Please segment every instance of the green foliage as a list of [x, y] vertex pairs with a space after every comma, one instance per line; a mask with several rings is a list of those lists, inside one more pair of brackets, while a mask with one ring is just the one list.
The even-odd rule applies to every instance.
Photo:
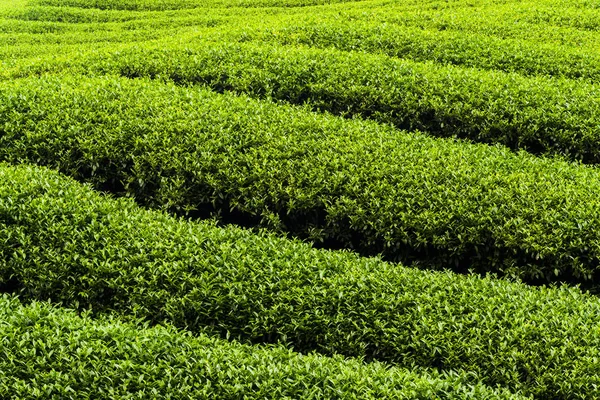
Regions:
[[599, 107], [596, 98], [600, 95], [599, 86], [572, 80], [523, 76], [498, 72], [469, 69], [396, 59], [385, 56], [343, 52], [331, 49], [315, 49], [247, 43], [240, 44], [207, 42], [202, 40], [196, 44], [163, 46], [158, 48], [140, 47], [114, 52], [100, 52], [71, 61], [65, 66], [57, 65], [22, 70], [23, 75], [64, 68], [86, 74], [118, 74], [129, 78], [144, 77], [168, 79], [182, 85], [203, 84], [219, 92], [230, 91], [297, 104], [309, 104], [313, 109], [347, 116], [366, 117], [407, 130], [419, 129], [436, 136], [464, 138], [479, 142], [504, 145], [513, 149], [523, 149], [536, 154], [561, 155], [588, 163], [600, 163], [598, 124]]
[[429, 138], [420, 134], [402, 132], [370, 122], [345, 120], [300, 109], [192, 88], [182, 88], [143, 80], [109, 79], [28, 79], [0, 84], [0, 158], [14, 162], [24, 161], [50, 166], [100, 189], [133, 197], [143, 205], [200, 218], [219, 212], [225, 221], [263, 226], [335, 247], [354, 248], [365, 254], [383, 253], [389, 259], [418, 262], [429, 268], [453, 268], [457, 271], [496, 272], [534, 282], [569, 281], [597, 290], [600, 251], [600, 177], [596, 169], [523, 154], [515, 155], [505, 149]]
[[161, 212], [139, 209], [131, 200], [107, 198], [54, 172], [37, 167], [0, 166], [0, 280], [3, 290], [19, 294], [24, 299], [48, 299], [95, 312], [115, 311], [128, 318], [143, 318], [153, 323], [166, 321], [198, 333], [214, 334], [251, 343], [284, 343], [298, 351], [355, 356], [390, 362], [398, 367], [464, 371], [467, 381], [502, 387], [541, 399], [597, 398], [600, 394], [599, 354], [600, 350], [600, 300], [572, 288], [533, 288], [500, 280], [418, 270], [342, 252], [317, 250], [296, 241], [288, 241], [266, 233], [256, 234], [235, 227], [219, 228], [211, 224], [175, 219]]
[[[498, 273], [537, 283], [564, 281], [600, 292], [600, 176], [595, 168], [396, 130], [389, 126], [491, 144], [599, 164], [598, 56], [600, 15], [593, 0], [404, 0], [334, 1], [323, 0], [0, 0], [0, 107], [0, 160], [50, 166], [103, 190], [133, 198], [140, 204], [192, 217], [218, 216], [222, 221], [262, 227], [312, 240], [320, 246], [350, 248], [429, 268]], [[0, 166], [0, 289], [31, 299], [50, 299], [80, 310], [120, 313], [120, 318], [171, 323], [194, 332], [196, 338], [170, 328], [143, 328], [104, 317], [98, 322], [39, 304], [24, 308], [5, 297], [0, 304], [0, 398], [124, 397], [295, 398], [507, 398], [509, 393], [484, 388], [502, 386], [541, 399], [599, 398], [600, 301], [575, 289], [535, 288], [491, 279], [415, 270], [342, 252], [328, 252], [266, 234], [175, 219], [162, 212], [140, 210], [131, 200], [112, 200], [43, 168]], [[295, 355], [280, 345], [304, 352], [317, 351], [335, 358]], [[209, 334], [242, 340], [245, 345], [207, 338]], [[373, 364], [343, 360], [340, 355], [361, 357]], [[347, 121], [311, 111], [334, 113], [353, 120]], [[249, 347], [253, 343], [280, 343], [275, 347]], [[47, 72], [65, 77], [38, 79]], [[110, 75], [103, 80], [82, 75]], [[302, 108], [272, 103], [304, 104]]]
[[[126, 76], [160, 76], [181, 83], [205, 83], [217, 90], [230, 90], [297, 103], [310, 103], [317, 109], [341, 114], [368, 117], [406, 129], [421, 129], [434, 135], [458, 137], [486, 143], [497, 143], [535, 153], [562, 155], [588, 163], [599, 163], [597, 129], [597, 87], [572, 80], [544, 78], [526, 78], [519, 75], [459, 68], [441, 67], [439, 63], [506, 71], [529, 75], [547, 75], [595, 81], [598, 75], [596, 45], [586, 32], [598, 26], [600, 20], [587, 2], [573, 3], [567, 8], [560, 2], [543, 2], [534, 5], [509, 2], [490, 7], [488, 2], [477, 2], [466, 8], [460, 1], [444, 4], [436, 2], [387, 5], [379, 2], [357, 3], [344, 7], [334, 4], [302, 13], [289, 9], [245, 12], [242, 6], [229, 9], [209, 8], [209, 3], [191, 2], [200, 8], [158, 12], [150, 11], [112, 10], [108, 1], [94, 1], [108, 9], [39, 6], [25, 8], [11, 18], [27, 19], [16, 26], [26, 30], [43, 30], [59, 38], [60, 46], [76, 43], [104, 41], [109, 43], [164, 39], [161, 43], [137, 45], [131, 50], [113, 49], [98, 53], [80, 50], [52, 63], [50, 54], [31, 63], [14, 62], [6, 65], [18, 75], [60, 70], [71, 66], [75, 72], [98, 73], [120, 73]], [[562, 42], [552, 39], [548, 43], [529, 37], [521, 40], [522, 33], [541, 30], [548, 33], [548, 24], [574, 29], [573, 34], [561, 33]], [[240, 45], [209, 42], [198, 37], [214, 40], [270, 41], [274, 44], [308, 45], [322, 48], [332, 46], [344, 51], [320, 50], [251, 44]], [[165, 7], [165, 3], [135, 1], [142, 10]], [[347, 54], [354, 49], [386, 54], [373, 55]], [[35, 48], [30, 50], [45, 53], [56, 51], [57, 47]], [[386, 56], [410, 58], [414, 61], [394, 59]], [[215, 29], [199, 32], [198, 26]], [[179, 38], [169, 45], [169, 37]], [[506, 23], [518, 17], [518, 23]], [[72, 22], [59, 24], [50, 21]]]
[[68, 6], [72, 7], [121, 10], [142, 11], [146, 10], [159, 11], [198, 8], [223, 7], [297, 7], [318, 5], [336, 3], [344, 3], [360, 0], [35, 0], [36, 4], [48, 6]]
[[88, 315], [80, 316], [70, 311], [53, 308], [43, 302], [24, 306], [12, 297], [4, 296], [0, 299], [0, 395], [4, 398], [33, 399], [67, 398], [114, 399], [166, 399], [183, 398], [206, 399], [379, 399], [383, 398], [406, 399], [523, 399], [504, 390], [494, 390], [479, 384], [470, 384], [466, 373], [450, 374], [416, 373], [375, 363], [365, 364], [355, 360], [346, 360], [338, 356], [331, 358], [315, 355], [298, 355], [280, 346], [274, 347], [247, 346], [201, 335], [195, 337], [167, 326], [148, 328], [110, 318], [92, 320]]
[[419, 61], [433, 61], [437, 63], [517, 73], [529, 76], [542, 75], [584, 79], [595, 82], [600, 82], [600, 57], [590, 49], [545, 43], [517, 38], [500, 38], [482, 33], [466, 32], [459, 30], [439, 30], [434, 27], [425, 29], [419, 26], [404, 26], [381, 21], [379, 16], [370, 18], [366, 21], [334, 14], [318, 14], [310, 13], [300, 19], [296, 15], [288, 21], [269, 25], [262, 29], [255, 27], [241, 29], [238, 38], [246, 41], [250, 40], [288, 45], [304, 45], [320, 48], [330, 47], [345, 51], [363, 51]]
[[444, 32], [461, 32], [467, 35], [475, 33], [485, 35], [491, 38], [524, 40], [533, 45], [538, 44], [542, 46], [550, 44], [588, 50], [588, 54], [593, 54], [593, 48], [598, 42], [599, 38], [596, 32], [600, 23], [597, 2], [586, 0], [581, 1], [573, 0], [529, 1], [510, 0], [506, 1], [428, 1], [418, 0], [413, 2], [399, 2], [377, 5], [370, 1], [365, 3], [363, 9], [353, 8], [342, 11], [340, 15], [359, 21], [368, 21], [391, 24], [393, 26], [402, 26], [436, 30], [440, 31], [442, 41]]

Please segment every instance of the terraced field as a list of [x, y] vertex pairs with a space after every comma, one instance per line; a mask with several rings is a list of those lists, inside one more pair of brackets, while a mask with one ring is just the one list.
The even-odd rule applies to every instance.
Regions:
[[0, 385], [0, 398], [79, 398], [368, 399], [600, 399], [600, 61], [600, 10], [594, 1], [385, 0], [0, 0]]

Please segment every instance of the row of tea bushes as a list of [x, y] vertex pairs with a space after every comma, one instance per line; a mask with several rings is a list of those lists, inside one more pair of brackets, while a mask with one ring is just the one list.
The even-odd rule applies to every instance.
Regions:
[[[573, 32], [560, 32], [560, 41], [539, 37], [554, 19], [548, 17], [548, 21], [539, 21], [540, 15], [548, 14], [547, 5], [515, 4], [508, 8], [496, 5], [490, 7], [483, 2], [478, 8], [460, 7], [460, 3], [440, 4], [434, 2], [415, 4], [387, 4], [375, 1], [313, 7], [307, 10], [295, 8], [216, 8], [203, 3], [201, 8], [184, 9], [165, 11], [139, 11], [57, 6], [39, 6], [34, 5], [8, 8], [9, 13], [0, 9], [0, 31], [5, 33], [7, 43], [45, 42], [70, 43], [75, 41], [96, 43], [103, 40], [122, 43], [146, 39], [186, 38], [190, 40], [199, 35], [232, 40], [267, 40], [282, 43], [303, 43], [321, 47], [334, 46], [343, 50], [361, 50], [381, 52], [391, 56], [406, 57], [416, 60], [429, 60], [466, 66], [511, 71], [527, 74], [546, 74], [595, 80], [597, 76], [595, 42], [589, 31], [574, 28]], [[498, 31], [515, 28], [519, 34], [506, 41]], [[200, 26], [221, 27], [210, 32], [201, 33], [194, 29]], [[580, 15], [582, 9], [576, 7], [569, 10]], [[14, 51], [21, 52], [20, 46], [10, 46]], [[492, 31], [481, 28], [487, 24]], [[57, 53], [49, 49], [48, 56]], [[552, 33], [559, 28], [553, 25]], [[464, 22], [475, 26], [463, 26]], [[561, 13], [567, 12], [563, 5]]]
[[117, 10], [146, 11], [161, 11], [200, 8], [222, 7], [226, 8], [235, 7], [242, 7], [246, 8], [259, 7], [301, 7], [312, 6], [335, 3], [346, 3], [360, 0], [163, 0], [159, 1], [153, 0], [35, 0], [35, 4], [46, 6], [64, 6], [86, 8]]
[[[23, 15], [37, 15], [41, 9], [50, 11], [50, 16], [63, 13], [97, 17], [102, 20], [109, 16], [110, 20], [121, 15], [143, 17], [150, 11], [157, 20], [169, 16], [175, 25], [184, 13], [200, 11], [209, 14], [222, 11], [234, 13], [258, 11], [267, 19], [269, 27], [290, 23], [285, 14], [295, 14], [299, 19], [310, 18], [330, 19], [335, 18], [341, 23], [347, 21], [359, 22], [386, 23], [391, 30], [395, 26], [411, 27], [441, 31], [455, 31], [467, 34], [479, 33], [490, 37], [519, 39], [542, 44], [549, 43], [587, 49], [592, 54], [600, 39], [594, 33], [600, 23], [597, 15], [588, 2], [539, 2], [531, 3], [478, 1], [468, 5], [460, 2], [432, 1], [391, 2], [379, 0], [362, 2], [308, 0], [247, 0], [229, 1], [213, 0], [209, 1], [173, 0], [163, 2], [98, 0], [72, 0], [66, 1], [42, 0], [29, 3]], [[299, 8], [285, 6], [323, 4], [319, 7]], [[271, 18], [274, 12], [282, 16], [281, 20]], [[42, 11], [42, 18], [47, 18], [46, 13]], [[244, 25], [248, 19], [239, 21]], [[251, 8], [264, 6], [268, 8]]]
[[[126, 22], [139, 19], [144, 16], [139, 13], [134, 13], [126, 11], [89, 9], [76, 8], [65, 6], [59, 7], [37, 6], [28, 6], [26, 7], [18, 8], [9, 13], [4, 13], [3, 17], [8, 20], [16, 20], [23, 21], [26, 27], [28, 21], [40, 21], [62, 23], [75, 24], [92, 23], [101, 24], [119, 22]], [[159, 16], [148, 14], [148, 17]]]
[[398, 367], [464, 371], [466, 379], [544, 399], [596, 399], [600, 394], [598, 363], [600, 355], [600, 299], [571, 288], [534, 288], [501, 280], [417, 270], [343, 252], [318, 250], [265, 233], [258, 234], [232, 227], [226, 228], [174, 218], [160, 212], [140, 209], [131, 200], [107, 198], [57, 173], [37, 167], [0, 166], [0, 282], [3, 291], [19, 294], [22, 298], [58, 301], [64, 306], [91, 309], [96, 313], [115, 311], [128, 318], [143, 318], [152, 323], [165, 321], [197, 333], [216, 335], [252, 343], [285, 343], [296, 351], [353, 356], [388, 362]]
[[[196, 26], [205, 24], [207, 20], [223, 28], [212, 33], [215, 38], [222, 37], [273, 41], [281, 43], [309, 44], [319, 46], [334, 46], [343, 50], [356, 50], [379, 51], [391, 56], [406, 57], [416, 60], [428, 60], [474, 67], [512, 71], [527, 74], [548, 74], [574, 78], [579, 77], [596, 80], [597, 74], [595, 48], [583, 30], [575, 31], [584, 36], [569, 37], [578, 45], [563, 46], [538, 40], [504, 39], [496, 35], [459, 26], [451, 26], [448, 16], [452, 16], [453, 24], [457, 14], [468, 13], [472, 17], [481, 14], [498, 29], [508, 20], [506, 14], [487, 15], [502, 10], [502, 6], [482, 7], [476, 13], [472, 8], [449, 7], [451, 14], [444, 10], [436, 10], [435, 3], [426, 4], [416, 12], [413, 4], [399, 4], [393, 5], [368, 2], [369, 7], [360, 6], [360, 2], [341, 8], [339, 3], [302, 12], [291, 8], [262, 10], [241, 8], [219, 9], [203, 4], [201, 8], [167, 11], [140, 11], [48, 6], [31, 6], [20, 9], [8, 15], [9, 19], [20, 19], [19, 29], [34, 29], [65, 34], [75, 30], [84, 36], [90, 36], [90, 31], [101, 37], [106, 35], [107, 22], [121, 22], [109, 28], [115, 33], [122, 32], [122, 42], [128, 41], [132, 30], [154, 30], [157, 37], [174, 37], [172, 32], [192, 23]], [[515, 11], [520, 23], [527, 23], [518, 29], [529, 32], [545, 25], [543, 21], [538, 21], [540, 15], [547, 11], [543, 5], [535, 7], [528, 6], [523, 10]], [[404, 15], [405, 21], [389, 20], [390, 15]], [[43, 21], [44, 25], [31, 25], [32, 21]], [[459, 18], [459, 22], [467, 21], [473, 18]], [[581, 13], [581, 8], [573, 8], [574, 12]], [[99, 24], [94, 29], [89, 23]], [[180, 37], [185, 32], [178, 32], [176, 36]], [[199, 33], [190, 30], [192, 36]], [[50, 22], [62, 22], [57, 25]]]
[[263, 347], [243, 345], [200, 335], [195, 337], [167, 326], [145, 327], [111, 318], [92, 319], [87, 315], [80, 316], [71, 311], [54, 308], [45, 303], [20, 304], [17, 299], [5, 295], [0, 298], [0, 395], [4, 398], [33, 399], [67, 398], [118, 399], [171, 399], [175, 398], [222, 399], [242, 398], [247, 399], [321, 399], [325, 398], [352, 399], [516, 399], [524, 398], [502, 390], [494, 390], [479, 384], [469, 384], [467, 374], [419, 374], [396, 368], [389, 368], [376, 362], [366, 365], [356, 360], [346, 360], [338, 356], [331, 358], [315, 355], [298, 355], [282, 347]]
[[129, 50], [85, 54], [78, 59], [65, 63], [34, 65], [20, 71], [21, 76], [66, 69], [74, 73], [93, 74], [118, 74], [129, 78], [144, 77], [169, 79], [181, 85], [204, 84], [217, 91], [233, 91], [261, 98], [270, 98], [296, 104], [310, 104], [314, 109], [349, 116], [361, 116], [409, 130], [419, 129], [435, 136], [464, 138], [479, 142], [503, 144], [513, 149], [524, 149], [532, 153], [561, 155], [588, 163], [600, 162], [598, 124], [600, 120], [599, 86], [568, 79], [530, 77], [493, 71], [470, 69], [391, 58], [387, 56], [345, 52], [331, 49], [316, 49], [247, 43], [212, 43], [201, 40], [194, 44], [151, 47], [136, 46]]
[[559, 76], [569, 78], [582, 78], [595, 82], [600, 82], [600, 56], [594, 51], [516, 39], [504, 39], [482, 34], [459, 31], [442, 31], [410, 26], [401, 26], [385, 23], [345, 19], [338, 15], [324, 16], [316, 13], [305, 16], [303, 20], [295, 16], [293, 20], [271, 25], [267, 28], [247, 27], [239, 33], [238, 39], [266, 42], [272, 42], [285, 45], [305, 45], [321, 48], [331, 47], [346, 51], [363, 51], [419, 61], [433, 61], [440, 63], [517, 73], [530, 76], [537, 75]]
[[481, 1], [468, 3], [460, 1], [454, 2], [433, 2], [425, 4], [418, 2], [417, 6], [399, 2], [378, 5], [371, 1], [362, 3], [364, 7], [346, 7], [338, 12], [342, 18], [392, 24], [399, 26], [408, 26], [441, 31], [455, 31], [468, 33], [477, 33], [499, 38], [525, 40], [542, 44], [549, 43], [587, 49], [591, 52], [600, 39], [596, 33], [600, 23], [600, 18], [593, 3], [586, 0], [580, 2], [567, 1], [531, 2], [511, 1], [497, 2]]
[[296, 8], [272, 8], [267, 11], [259, 8], [234, 8], [222, 9], [213, 7], [165, 11], [140, 11], [82, 8], [59, 6], [25, 6], [0, 8], [0, 42], [6, 44], [0, 51], [0, 65], [3, 74], [7, 74], [7, 68], [14, 67], [9, 61], [20, 60], [22, 64], [28, 62], [22, 58], [35, 57], [37, 62], [47, 63], [56, 58], [69, 59], [92, 48], [97, 51], [99, 48], [106, 47], [115, 52], [119, 45], [152, 41], [166, 38], [187, 41], [189, 37], [204, 37], [221, 38], [230, 37], [234, 27], [251, 25], [253, 21], [278, 20], [280, 15], [292, 18], [303, 12]]
[[10, 15], [0, 19], [0, 32], [6, 39], [6, 44], [19, 52], [22, 44], [36, 42], [41, 44], [54, 43], [71, 43], [71, 35], [80, 35], [80, 42], [95, 42], [101, 40], [110, 35], [115, 35], [114, 42], [133, 42], [134, 35], [146, 34], [148, 39], [158, 39], [173, 36], [173, 33], [182, 34], [188, 29], [198, 36], [202, 31], [198, 28], [215, 27], [225, 24], [231, 20], [237, 22], [240, 16], [235, 14], [231, 15], [224, 10], [199, 10], [179, 16], [165, 15], [154, 13], [133, 14], [129, 12], [112, 12], [100, 13], [77, 9], [50, 7], [30, 7], [13, 11]]
[[50, 166], [100, 189], [135, 198], [140, 204], [200, 218], [215, 212], [231, 223], [260, 225], [335, 247], [354, 248], [364, 254], [382, 253], [387, 259], [416, 262], [431, 268], [453, 268], [458, 271], [495, 272], [519, 277], [529, 282], [570, 281], [597, 290], [600, 255], [600, 175], [595, 168], [510, 152], [506, 149], [431, 138], [421, 134], [403, 132], [371, 122], [320, 115], [307, 110], [203, 90], [159, 84], [155, 81], [74, 77], [18, 80], [0, 84], [0, 159], [15, 162], [24, 161]]
[[[553, 73], [568, 76], [590, 76], [584, 65], [593, 67], [594, 51], [597, 39], [592, 34], [599, 20], [594, 12], [571, 3], [569, 8], [564, 5], [536, 3], [509, 3], [501, 5], [482, 2], [466, 7], [458, 2], [404, 2], [396, 4], [381, 1], [329, 3], [325, 6], [299, 10], [293, 7], [246, 8], [252, 6], [252, 1], [225, 4], [182, 0], [167, 2], [135, 3], [104, 1], [73, 1], [72, 7], [53, 0], [37, 2], [18, 8], [7, 14], [0, 9], [0, 15], [21, 20], [21, 29], [29, 25], [28, 21], [58, 22], [72, 24], [122, 22], [124, 36], [133, 28], [149, 28], [164, 19], [170, 21], [174, 28], [195, 16], [226, 15], [233, 18], [240, 17], [238, 25], [224, 26], [222, 34], [226, 34], [234, 27], [249, 25], [261, 31], [268, 27], [278, 30], [293, 29], [297, 35], [298, 21], [326, 23], [318, 32], [321, 42], [331, 40], [321, 37], [333, 31], [351, 36], [350, 41], [368, 48], [377, 47], [377, 40], [369, 32], [380, 34], [383, 46], [388, 54], [409, 56], [484, 67], [495, 65], [504, 70], [515, 70], [527, 73]], [[548, 53], [555, 50], [568, 65], [562, 66], [553, 61]], [[45, 30], [67, 29], [67, 26], [46, 25]], [[283, 5], [272, 1], [267, 2], [259, 1], [255, 5]], [[349, 46], [348, 39], [342, 39], [337, 46]], [[417, 46], [409, 46], [408, 39], [418, 40]], [[85, 32], [94, 31], [101, 26], [88, 26]], [[438, 34], [438, 43], [432, 42], [430, 35]], [[262, 14], [261, 18], [254, 22], [254, 14]], [[535, 60], [535, 54], [542, 55], [542, 60]], [[226, 10], [215, 6], [219, 4], [227, 6]], [[557, 38], [543, 36], [554, 33]], [[166, 31], [164, 37], [172, 37]], [[367, 34], [366, 40], [359, 40]], [[501, 38], [517, 39], [507, 41]], [[485, 60], [486, 53], [491, 60]]]
[[128, 30], [140, 29], [163, 28], [167, 26], [167, 22], [171, 22], [171, 29], [189, 26], [202, 27], [204, 19], [217, 18], [224, 20], [235, 20], [238, 24], [244, 17], [248, 23], [258, 16], [275, 18], [279, 15], [291, 16], [297, 14], [301, 14], [301, 10], [272, 10], [266, 11], [258, 9], [229, 9], [211, 8], [176, 10], [167, 12], [149, 11], [139, 11], [81, 8], [62, 6], [30, 6], [15, 9], [2, 15], [5, 23], [16, 20], [20, 22], [23, 29], [39, 21], [48, 23], [52, 26], [62, 27], [66, 29], [75, 30], [81, 27], [88, 28], [79, 30], [89, 33], [104, 29], [108, 26], [116, 29], [120, 28], [125, 34]]

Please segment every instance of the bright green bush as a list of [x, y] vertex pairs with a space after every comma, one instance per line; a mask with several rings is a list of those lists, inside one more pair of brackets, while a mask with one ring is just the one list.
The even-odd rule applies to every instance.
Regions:
[[80, 316], [73, 312], [54, 308], [42, 302], [24, 306], [12, 297], [2, 296], [0, 303], [0, 397], [27, 399], [52, 398], [129, 399], [139, 398], [154, 399], [192, 398], [197, 399], [285, 399], [358, 399], [521, 399], [503, 390], [493, 390], [480, 384], [468, 384], [469, 378], [465, 373], [445, 375], [410, 372], [402, 369], [390, 368], [376, 362], [365, 365], [358, 361], [312, 355], [299, 355], [281, 347], [263, 347], [242, 345], [200, 335], [195, 337], [167, 326], [149, 328], [121, 322], [113, 318], [91, 319], [88, 315]]
[[600, 177], [596, 169], [523, 154], [516, 155], [505, 149], [430, 138], [421, 134], [403, 132], [370, 122], [350, 121], [294, 108], [192, 88], [188, 89], [144, 80], [110, 79], [29, 79], [0, 84], [0, 158], [11, 162], [25, 161], [54, 167], [73, 177], [93, 184], [96, 188], [134, 197], [141, 204], [199, 218], [216, 211], [227, 222], [264, 226], [335, 247], [354, 248], [365, 254], [383, 253], [388, 259], [416, 262], [430, 268], [453, 268], [458, 271], [496, 272], [516, 276], [530, 282], [569, 281], [597, 290], [600, 253]]
[[[197, 28], [215, 27], [230, 20], [238, 21], [239, 16], [236, 12], [224, 10], [192, 10], [173, 14], [169, 13], [142, 12], [136, 13], [122, 11], [92, 10], [63, 7], [30, 7], [13, 12], [0, 21], [0, 33], [7, 37], [6, 44], [18, 52], [22, 46], [32, 43], [44, 44], [61, 43], [71, 44], [73, 35], [79, 35], [79, 41], [82, 45], [79, 49], [80, 54], [90, 50], [82, 44], [97, 42], [109, 37], [113, 42], [134, 43], [135, 35], [147, 34], [146, 40], [155, 39], [161, 39], [172, 36], [174, 32], [178, 34], [184, 34], [188, 28], [197, 35], [203, 32]], [[40, 54], [50, 60], [54, 54], [50, 52]]]
[[597, 398], [600, 394], [600, 374], [598, 370], [600, 351], [600, 300], [573, 288], [547, 289], [493, 279], [417, 270], [341, 252], [317, 250], [296, 241], [287, 241], [266, 233], [256, 234], [235, 227], [219, 228], [209, 223], [196, 223], [172, 218], [161, 212], [139, 209], [130, 199], [112, 200], [56, 173], [36, 167], [0, 166], [0, 279], [2, 291], [17, 293], [24, 299], [48, 299], [95, 312], [116, 311], [122, 315], [157, 322], [166, 321], [198, 333], [215, 334], [252, 343], [285, 343], [297, 351], [316, 351], [390, 362], [398, 367], [464, 371], [473, 382], [497, 385], [542, 399]]
[[[222, 7], [231, 12], [250, 11], [254, 7], [270, 6], [258, 11], [263, 15], [262, 27], [281, 28], [289, 23], [293, 26], [298, 19], [313, 18], [321, 21], [334, 17], [341, 25], [346, 21], [385, 24], [392, 30], [397, 27], [412, 27], [440, 31], [443, 37], [443, 32], [457, 31], [467, 35], [475, 33], [487, 36], [493, 41], [493, 37], [525, 40], [540, 44], [551, 44], [586, 50], [592, 56], [600, 40], [594, 32], [600, 24], [597, 12], [589, 1], [548, 2], [478, 1], [467, 4], [463, 1], [411, 1], [393, 2], [378, 0], [361, 1], [291, 0], [243, 0], [229, 1], [215, 0], [201, 1], [185, 0], [149, 1], [77, 0], [44, 0], [30, 2], [27, 8], [32, 10], [39, 9], [41, 4], [46, 9], [55, 8], [69, 12], [75, 8], [82, 7], [79, 13], [102, 15], [101, 9], [113, 14], [121, 11], [138, 16], [145, 11], [152, 11], [157, 19], [168, 13], [175, 25], [179, 17], [174, 12], [196, 10], [210, 13]], [[269, 19], [276, 6], [317, 5], [322, 6], [299, 10], [295, 19]], [[295, 13], [295, 7], [280, 7], [282, 18], [286, 14]], [[248, 23], [248, 19], [240, 21], [242, 26]]]
[[[524, 40], [542, 45], [551, 44], [586, 50], [592, 55], [600, 40], [596, 32], [600, 24], [600, 17], [595, 3], [589, 0], [579, 1], [570, 0], [546, 1], [449, 1], [428, 1], [419, 0], [410, 2], [405, 1], [380, 3], [372, 1], [356, 3], [339, 11], [340, 20], [367, 21], [397, 26], [412, 27], [440, 31], [442, 38], [444, 32], [461, 32], [467, 35], [475, 33], [485, 35], [491, 38], [498, 38]], [[319, 15], [325, 10], [318, 10]]]
[[159, 11], [196, 8], [225, 7], [295, 7], [319, 5], [326, 4], [351, 2], [360, 0], [159, 0], [161, 1], [153, 0], [35, 0], [36, 4], [48, 6], [65, 6], [87, 8], [140, 11], [149, 10]]
[[598, 124], [600, 112], [598, 86], [573, 80], [523, 76], [492, 71], [460, 68], [391, 58], [386, 56], [344, 52], [331, 49], [312, 49], [300, 47], [273, 46], [251, 43], [238, 44], [201, 42], [195, 44], [163, 46], [158, 48], [140, 47], [114, 52], [99, 52], [68, 63], [23, 70], [22, 75], [39, 74], [45, 70], [68, 69], [86, 74], [118, 74], [129, 78], [146, 77], [169, 79], [181, 85], [204, 84], [219, 92], [233, 91], [261, 98], [270, 98], [295, 104], [310, 104], [314, 109], [343, 115], [366, 117], [404, 129], [419, 129], [436, 136], [464, 138], [479, 142], [501, 144], [514, 149], [523, 149], [536, 154], [562, 155], [588, 163], [600, 163]]
[[[14, 19], [22, 21], [39, 21], [63, 23], [75, 24], [90, 23], [102, 24], [112, 22], [125, 22], [139, 19], [140, 15], [136, 13], [122, 11], [72, 8], [64, 6], [58, 7], [29, 6], [7, 15], [8, 19]], [[95, 28], [101, 28], [100, 26]]]
[[320, 48], [330, 47], [345, 51], [363, 51], [419, 61], [432, 61], [443, 64], [447, 64], [517, 73], [529, 76], [541, 75], [571, 78], [582, 78], [595, 82], [600, 82], [600, 56], [590, 49], [574, 49], [569, 46], [542, 43], [517, 39], [505, 39], [479, 33], [448, 30], [426, 29], [410, 26], [400, 26], [375, 20], [364, 21], [319, 13], [309, 13], [301, 19], [296, 16], [292, 20], [279, 24], [271, 24], [262, 28], [243, 28], [239, 34], [240, 39], [291, 45], [304, 45]]

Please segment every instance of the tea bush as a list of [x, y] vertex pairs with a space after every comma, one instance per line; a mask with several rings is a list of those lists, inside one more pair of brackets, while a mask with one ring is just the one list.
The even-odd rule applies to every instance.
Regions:
[[296, 398], [309, 399], [337, 398], [342, 399], [432, 399], [522, 399], [504, 390], [494, 390], [479, 384], [470, 384], [465, 373], [444, 374], [411, 372], [377, 363], [366, 364], [336, 356], [331, 358], [315, 355], [298, 355], [280, 346], [274, 347], [249, 346], [199, 335], [195, 337], [167, 326], [149, 328], [130, 323], [123, 323], [114, 318], [91, 319], [88, 315], [79, 316], [75, 312], [55, 308], [43, 303], [21, 304], [14, 298], [3, 296], [0, 300], [0, 334], [3, 338], [0, 347], [0, 397], [25, 399], [56, 398], [132, 399], [137, 398], [167, 399], [178, 398], [211, 399], [219, 398], [270, 399]]
[[309, 13], [302, 18], [295, 15], [287, 20], [261, 27], [252, 26], [243, 28], [235, 35], [235, 28], [229, 29], [232, 39], [236, 38], [243, 41], [258, 41], [293, 46], [301, 45], [319, 48], [333, 48], [344, 51], [361, 51], [424, 62], [429, 61], [466, 67], [519, 73], [528, 76], [552, 76], [576, 79], [580, 78], [596, 83], [600, 81], [599, 56], [591, 49], [517, 38], [501, 38], [483, 33], [455, 30], [440, 30], [418, 26], [406, 26], [380, 21], [384, 17], [359, 18], [341, 17], [337, 14]]
[[154, 0], [35, 0], [35, 4], [50, 6], [63, 6], [117, 10], [121, 10], [142, 11], [146, 10], [159, 11], [198, 8], [223, 7], [298, 7], [337, 3], [345, 3], [359, 0], [232, 0], [162, 0], [158, 1]]
[[160, 212], [140, 209], [129, 199], [114, 200], [51, 171], [37, 167], [1, 165], [0, 170], [0, 286], [3, 291], [19, 294], [23, 299], [53, 300], [65, 306], [91, 310], [95, 313], [118, 312], [126, 319], [143, 318], [152, 323], [165, 321], [200, 334], [210, 334], [252, 343], [285, 343], [296, 351], [353, 356], [388, 362], [399, 367], [463, 371], [468, 382], [504, 387], [543, 399], [598, 398], [600, 379], [597, 360], [600, 354], [600, 299], [571, 288], [534, 288], [502, 280], [418, 270], [342, 252], [317, 250], [299, 242], [282, 239], [266, 233], [255, 234], [235, 227], [219, 228], [210, 223], [197, 223], [174, 218]]
[[562, 78], [531, 77], [486, 70], [469, 69], [393, 58], [382, 55], [340, 51], [333, 49], [314, 49], [298, 46], [274, 46], [266, 44], [199, 41], [184, 45], [138, 46], [120, 51], [85, 54], [66, 63], [31, 65], [16, 72], [16, 76], [38, 75], [48, 71], [66, 69], [75, 73], [98, 75], [119, 75], [130, 78], [146, 77], [169, 80], [184, 86], [196, 84], [205, 85], [218, 92], [231, 91], [262, 99], [270, 99], [296, 104], [306, 104], [317, 110], [345, 116], [367, 118], [408, 130], [421, 130], [434, 136], [461, 138], [491, 144], [501, 144], [513, 149], [523, 149], [535, 154], [557, 155], [587, 163], [598, 163], [600, 159], [598, 148], [599, 87], [593, 84]]
[[386, 258], [438, 269], [450, 267], [463, 273], [470, 269], [483, 274], [489, 271], [517, 277], [532, 283], [566, 281], [597, 290], [599, 257], [600, 177], [596, 169], [554, 160], [537, 158], [524, 153], [516, 155], [506, 149], [430, 138], [421, 134], [403, 132], [374, 123], [315, 114], [307, 110], [202, 90], [121, 78], [93, 79], [79, 77], [22, 80], [0, 84], [0, 158], [12, 162], [24, 161], [50, 166], [103, 190], [134, 197], [140, 204], [194, 217], [219, 214], [223, 220], [249, 226], [260, 225], [332, 247], [354, 248], [364, 254], [383, 254]]

